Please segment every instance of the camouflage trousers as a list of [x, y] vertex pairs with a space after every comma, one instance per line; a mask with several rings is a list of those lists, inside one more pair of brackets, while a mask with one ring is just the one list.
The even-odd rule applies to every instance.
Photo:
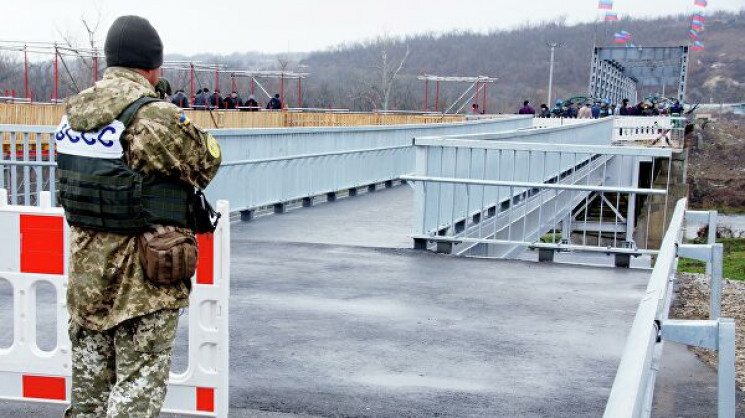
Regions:
[[166, 394], [172, 352], [179, 314], [178, 310], [165, 309], [126, 321], [111, 330], [101, 332], [86, 329], [73, 323], [69, 328], [72, 345], [72, 389], [71, 404], [65, 414], [65, 418], [112, 418], [117, 417], [149, 418], [158, 416]]

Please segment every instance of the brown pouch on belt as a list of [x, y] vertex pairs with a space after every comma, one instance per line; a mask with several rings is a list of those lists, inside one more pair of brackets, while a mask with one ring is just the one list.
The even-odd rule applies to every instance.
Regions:
[[171, 226], [159, 226], [152, 230], [138, 235], [139, 253], [140, 261], [147, 279], [156, 284], [162, 285], [173, 284], [190, 279], [195, 273], [198, 254], [197, 242], [190, 230]]

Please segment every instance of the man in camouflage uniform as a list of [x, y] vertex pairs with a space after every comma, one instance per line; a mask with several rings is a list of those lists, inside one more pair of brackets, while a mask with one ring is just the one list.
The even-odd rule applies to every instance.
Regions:
[[[171, 285], [156, 285], [146, 278], [138, 257], [137, 235], [126, 235], [71, 226], [71, 245], [69, 283], [67, 302], [71, 319], [69, 331], [72, 344], [72, 401], [65, 417], [157, 417], [164, 400], [179, 312], [188, 305], [190, 283], [184, 281]], [[157, 97], [154, 89], [162, 62], [162, 44], [157, 33], [147, 20], [134, 16], [122, 16], [115, 21], [107, 36], [105, 49], [108, 67], [101, 81], [67, 101], [66, 108], [70, 127], [77, 132], [91, 131], [108, 124], [133, 102], [142, 97]], [[173, 177], [203, 190], [216, 174], [221, 160], [219, 147], [213, 138], [190, 122], [175, 105], [160, 101], [145, 105], [137, 113], [121, 137], [126, 165], [145, 175]], [[185, 235], [193, 232], [182, 228]]]

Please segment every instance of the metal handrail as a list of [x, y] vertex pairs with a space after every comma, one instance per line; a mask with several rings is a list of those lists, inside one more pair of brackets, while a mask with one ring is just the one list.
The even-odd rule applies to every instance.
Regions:
[[647, 383], [652, 372], [650, 367], [659, 331], [659, 321], [667, 296], [673, 265], [676, 258], [676, 249], [685, 214], [686, 198], [677, 202], [667, 233], [664, 237], [652, 275], [635, 316], [619, 368], [606, 406], [605, 417], [635, 417], [641, 415], [647, 393]]
[[[604, 413], [605, 418], [650, 417], [655, 383], [664, 341], [668, 341], [717, 350], [719, 354], [718, 369], [718, 417], [723, 418], [735, 417], [735, 392], [734, 365], [735, 359], [734, 320], [726, 318], [719, 318], [721, 299], [721, 269], [722, 257], [721, 244], [685, 245], [680, 243], [683, 223], [687, 216], [702, 214], [686, 212], [687, 199], [680, 199], [677, 204], [659, 251], [657, 260], [645, 293], [636, 313]], [[710, 320], [668, 320], [668, 313], [672, 299], [672, 290], [677, 258], [683, 256], [713, 263], [713, 273], [711, 283]], [[708, 217], [710, 221], [717, 219], [715, 214]], [[716, 228], [715, 224], [710, 223], [708, 228]]]

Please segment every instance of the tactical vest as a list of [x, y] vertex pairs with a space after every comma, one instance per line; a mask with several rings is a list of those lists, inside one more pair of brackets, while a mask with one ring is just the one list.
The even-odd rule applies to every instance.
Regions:
[[65, 115], [55, 133], [58, 156], [57, 164], [59, 171], [59, 197], [70, 225], [102, 231], [126, 234], [136, 234], [160, 225], [178, 226], [194, 229], [194, 218], [190, 203], [194, 195], [194, 187], [177, 179], [143, 175], [127, 166], [124, 159], [124, 149], [121, 137], [141, 107], [159, 100], [151, 97], [143, 97], [132, 103], [111, 123], [97, 130], [81, 133], [71, 129]]

